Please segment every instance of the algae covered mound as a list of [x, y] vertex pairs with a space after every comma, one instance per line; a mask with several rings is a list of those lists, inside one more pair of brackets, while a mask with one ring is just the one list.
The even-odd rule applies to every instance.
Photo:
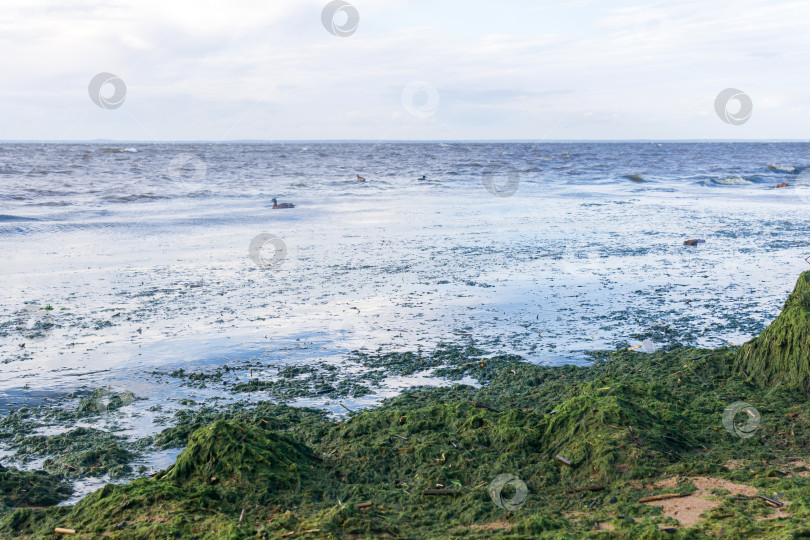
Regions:
[[278, 490], [296, 488], [301, 484], [301, 475], [308, 475], [318, 460], [310, 449], [282, 434], [271, 432], [249, 425], [243, 426], [234, 422], [219, 420], [211, 425], [197, 430], [191, 437], [188, 445], [175, 462], [160, 479], [172, 480], [179, 483], [223, 484], [259, 492], [263, 497], [270, 497]]
[[756, 338], [743, 345], [739, 350], [736, 360], [736, 367], [761, 384], [768, 385], [783, 384], [788, 387], [810, 390], [810, 270], [801, 274], [793, 291], [789, 296], [779, 316]]
[[305, 445], [295, 442], [286, 435], [241, 422], [220, 420], [195, 431], [175, 464], [152, 479], [139, 479], [125, 485], [110, 484], [81, 500], [74, 508], [19, 509], [0, 519], [0, 538], [48, 535], [56, 526], [79, 530], [82, 538], [112, 537], [117, 538], [240, 538], [238, 517], [243, 509], [262, 508], [270, 503], [288, 500], [309, 477], [318, 473], [319, 459]]

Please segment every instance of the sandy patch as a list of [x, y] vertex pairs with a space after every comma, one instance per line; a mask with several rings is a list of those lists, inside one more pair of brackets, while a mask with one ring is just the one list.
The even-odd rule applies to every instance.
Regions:
[[741, 460], [731, 459], [724, 464], [724, 466], [730, 470], [735, 470], [741, 468], [745, 466], [745, 461]]
[[496, 530], [509, 529], [514, 525], [505, 521], [496, 521], [492, 522], [483, 524], [477, 524], [471, 525], [467, 527], [457, 527], [460, 529], [465, 529], [483, 531]]
[[[650, 502], [643, 504], [662, 506], [664, 515], [675, 518], [685, 527], [691, 527], [702, 520], [699, 515], [721, 504], [721, 500], [713, 500], [709, 498], [713, 490], [724, 489], [729, 491], [731, 495], [744, 495], [750, 497], [756, 496], [759, 492], [757, 488], [729, 481], [724, 479], [707, 477], [692, 477], [684, 480], [691, 481], [697, 489], [695, 493], [685, 497]], [[674, 477], [654, 484], [658, 488], [674, 488], [679, 482], [679, 478]], [[768, 519], [788, 516], [780, 507], [768, 516], [760, 519]], [[787, 505], [788, 501], [783, 501]]]

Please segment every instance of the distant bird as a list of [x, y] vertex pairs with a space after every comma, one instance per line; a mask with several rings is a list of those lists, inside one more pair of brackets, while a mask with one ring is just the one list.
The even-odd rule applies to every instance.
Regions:
[[365, 182], [366, 180], [365, 178], [360, 176], [361, 175], [356, 175], [356, 177], [357, 181], [361, 182]]
[[427, 179], [425, 175], [423, 175], [419, 178], [417, 179], [420, 181], [426, 181]]
[[276, 198], [274, 198], [270, 201], [273, 203], [273, 209], [283, 209], [294, 208], [295, 206], [294, 204], [290, 203], [286, 203], [278, 204]]

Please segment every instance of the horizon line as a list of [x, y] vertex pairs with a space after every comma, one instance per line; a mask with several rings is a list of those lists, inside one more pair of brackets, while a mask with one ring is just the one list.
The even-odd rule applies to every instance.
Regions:
[[183, 139], [161, 140], [111, 139], [0, 139], [0, 144], [235, 144], [274, 144], [297, 143], [367, 144], [405, 143], [410, 144], [445, 143], [462, 144], [527, 143], [547, 143], [551, 144], [566, 143], [809, 143], [810, 139], [385, 139], [381, 140], [369, 139], [233, 139], [229, 140]]

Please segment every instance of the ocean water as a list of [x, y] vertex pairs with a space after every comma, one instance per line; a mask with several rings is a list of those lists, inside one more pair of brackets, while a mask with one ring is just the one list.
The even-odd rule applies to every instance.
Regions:
[[[126, 433], [139, 434], [157, 431], [149, 406], [192, 398], [198, 401], [241, 399], [213, 388], [193, 389], [148, 378], [155, 370], [202, 369], [245, 361], [273, 365], [328, 361], [348, 370], [359, 368], [345, 361], [348, 350], [430, 350], [439, 343], [473, 343], [489, 351], [517, 353], [537, 364], [587, 363], [586, 351], [647, 343], [645, 351], [678, 343], [711, 347], [741, 343], [757, 334], [776, 316], [810, 253], [810, 143], [436, 143], [120, 144], [0, 144], [0, 410], [39, 403], [73, 390], [104, 387], [132, 391], [146, 400], [136, 403]], [[426, 373], [410, 379], [392, 378], [382, 390], [352, 403], [368, 405], [412, 383], [445, 384]], [[271, 242], [251, 254], [251, 242], [262, 233], [279, 238], [280, 251]], [[294, 209], [272, 210], [271, 198], [296, 204]], [[340, 412], [336, 403], [302, 400]], [[682, 243], [691, 238], [706, 240], [693, 248]]]

